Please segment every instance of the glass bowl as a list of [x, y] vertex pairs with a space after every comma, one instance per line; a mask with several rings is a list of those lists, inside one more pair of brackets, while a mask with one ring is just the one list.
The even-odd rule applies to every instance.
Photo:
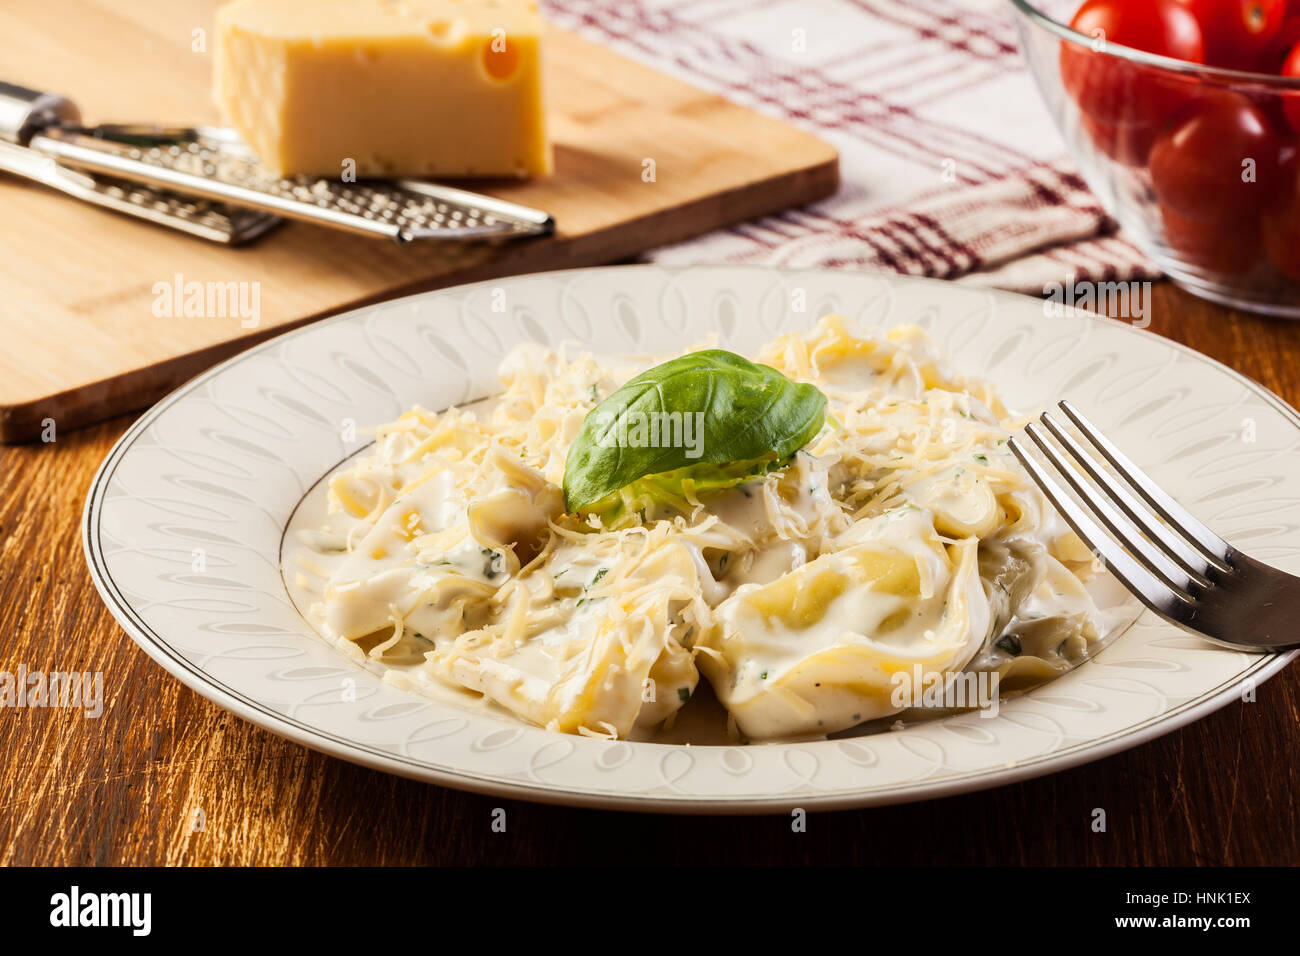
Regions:
[[1010, 0], [1017, 11], [1016, 24], [1029, 68], [1087, 183], [1129, 237], [1178, 284], [1209, 300], [1270, 315], [1300, 318], [1300, 172], [1296, 130], [1300, 128], [1300, 79], [1206, 67], [1150, 54], [1075, 32], [1067, 26], [1083, 0]]

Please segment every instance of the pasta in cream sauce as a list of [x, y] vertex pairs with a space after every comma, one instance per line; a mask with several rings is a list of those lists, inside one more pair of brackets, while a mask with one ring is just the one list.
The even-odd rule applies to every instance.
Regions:
[[1115, 623], [1093, 598], [1098, 570], [1089, 551], [1048, 505], [1005, 445], [1022, 420], [1006, 409], [990, 384], [958, 374], [922, 329], [857, 330], [840, 316], [827, 316], [807, 332], [779, 337], [753, 357], [795, 381], [814, 384], [828, 398], [827, 422], [812, 441], [781, 466], [722, 490], [647, 498], [615, 516], [566, 513], [561, 489], [567, 451], [593, 407], [652, 361], [612, 361], [530, 345], [516, 347], [501, 366], [502, 393], [487, 406], [433, 412], [417, 407], [378, 429], [375, 444], [330, 477], [308, 528], [296, 519], [285, 573], [319, 632], [406, 687], [447, 691], [557, 732], [640, 739], [665, 729], [705, 680], [727, 713], [732, 739], [769, 740], [829, 734], [898, 713], [895, 674], [917, 668], [947, 676], [973, 670], [997, 673], [1007, 690], [1059, 675], [1092, 652]]

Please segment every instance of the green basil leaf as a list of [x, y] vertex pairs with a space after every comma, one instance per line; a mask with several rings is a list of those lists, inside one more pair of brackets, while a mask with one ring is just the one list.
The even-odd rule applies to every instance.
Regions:
[[814, 438], [825, 422], [827, 399], [815, 386], [793, 382], [771, 367], [755, 364], [731, 352], [716, 349], [692, 353], [661, 364], [631, 379], [589, 412], [567, 455], [563, 486], [566, 509], [579, 511], [637, 480], [685, 468], [764, 461], [784, 461]]

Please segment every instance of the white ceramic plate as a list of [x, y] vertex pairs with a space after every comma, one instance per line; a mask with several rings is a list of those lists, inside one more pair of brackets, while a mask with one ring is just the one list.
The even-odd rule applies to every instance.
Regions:
[[1038, 300], [935, 282], [861, 274], [713, 267], [674, 270], [622, 267], [527, 276], [414, 296], [334, 318], [281, 336], [203, 374], [160, 402], [124, 434], [97, 474], [85, 508], [84, 543], [95, 585], [122, 626], [164, 669], [220, 706], [291, 740], [361, 764], [449, 786], [551, 802], [641, 810], [732, 813], [874, 805], [933, 797], [999, 785], [1090, 761], [1171, 731], [1224, 705], [1279, 670], [1295, 655], [1264, 656], [1215, 648], [1147, 614], [1092, 661], [1026, 695], [1004, 702], [993, 720], [971, 713], [871, 736], [811, 743], [692, 747], [563, 736], [401, 691], [337, 653], [309, 628], [286, 594], [279, 568], [282, 532], [297, 503], [317, 479], [367, 441], [365, 430], [418, 403], [433, 409], [490, 395], [499, 358], [518, 340], [575, 341], [601, 353], [666, 352], [716, 333], [722, 346], [744, 353], [833, 309], [867, 324], [917, 323], [928, 328], [963, 371], [994, 379], [1011, 406], [1026, 409], [1069, 396], [1164, 486], [1234, 544], [1260, 558], [1300, 574], [1300, 416], [1269, 392], [1216, 362], [1159, 337], [1081, 314], [1047, 318]]

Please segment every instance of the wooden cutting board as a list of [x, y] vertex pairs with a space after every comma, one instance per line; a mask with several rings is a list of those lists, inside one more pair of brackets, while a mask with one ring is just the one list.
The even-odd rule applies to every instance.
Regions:
[[[836, 150], [810, 134], [740, 107], [568, 33], [552, 29], [548, 37], [548, 96], [558, 172], [548, 180], [474, 188], [551, 212], [559, 226], [556, 235], [498, 246], [415, 244], [404, 246], [289, 222], [251, 246], [229, 249], [100, 210], [0, 174], [0, 442], [36, 439], [49, 418], [60, 431], [145, 406], [217, 360], [287, 328], [370, 301], [424, 289], [505, 275], [612, 262], [653, 247], [829, 195], [839, 185]], [[211, 72], [210, 31], [215, 3], [208, 0], [5, 0], [0, 9], [4, 80], [69, 95], [89, 122], [126, 120], [201, 124], [220, 120], [208, 96]], [[155, 317], [155, 285], [181, 275], [185, 281], [257, 283], [261, 315], [256, 329], [241, 328], [239, 317]], [[647, 159], [654, 161], [654, 181], [642, 178]]]

